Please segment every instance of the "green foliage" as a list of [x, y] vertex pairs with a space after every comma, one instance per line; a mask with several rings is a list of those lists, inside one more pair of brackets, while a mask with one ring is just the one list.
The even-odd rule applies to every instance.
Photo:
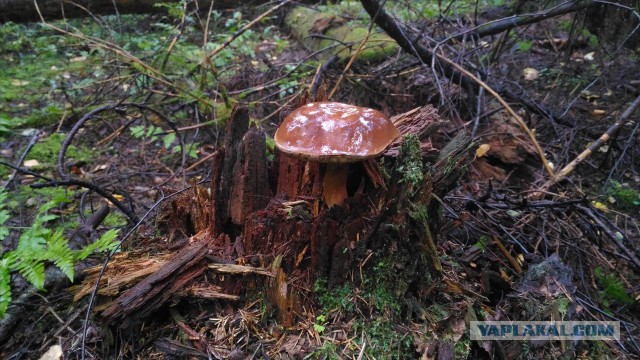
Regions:
[[487, 236], [484, 235], [479, 238], [479, 240], [473, 245], [476, 247], [482, 250], [482, 251], [486, 251], [488, 247], [492, 242], [492, 240]]
[[[384, 259], [376, 263], [364, 278], [360, 288], [355, 288], [349, 285], [344, 285], [334, 289], [328, 290], [326, 280], [320, 279], [314, 284], [314, 292], [321, 308], [321, 315], [316, 316], [316, 325], [320, 325], [323, 332], [330, 321], [326, 320], [330, 318], [334, 319], [338, 317], [354, 318], [352, 335], [356, 338], [355, 342], [360, 343], [363, 335], [366, 342], [365, 353], [371, 358], [399, 359], [410, 358], [413, 353], [411, 336], [405, 335], [394, 326], [394, 321], [398, 319], [401, 309], [400, 301], [394, 293], [394, 286], [397, 281], [391, 259]], [[322, 347], [315, 350], [308, 358], [312, 359], [321, 358], [332, 358], [323, 351], [333, 348], [333, 344], [326, 342]]]
[[[54, 133], [35, 144], [31, 151], [30, 150], [28, 159], [37, 159], [41, 164], [45, 168], [54, 166], [59, 152], [66, 135], [61, 133]], [[89, 150], [84, 148], [80, 148], [74, 145], [70, 145], [67, 149], [66, 155], [68, 159], [73, 159], [79, 161], [89, 161], [95, 157], [95, 150]]]
[[631, 210], [640, 207], [640, 192], [636, 190], [624, 185], [614, 181], [611, 186], [608, 192], [610, 196], [612, 196], [615, 198], [617, 206], [624, 210]]
[[337, 346], [333, 343], [329, 341], [325, 341], [321, 346], [317, 348], [311, 353], [304, 358], [305, 360], [309, 359], [334, 360], [339, 360], [343, 358], [339, 354]]
[[533, 47], [533, 42], [529, 40], [521, 40], [516, 43], [516, 46], [517, 50], [524, 52], [529, 52]]
[[600, 266], [595, 269], [595, 274], [597, 282], [605, 289], [600, 292], [600, 297], [606, 307], [609, 307], [610, 300], [614, 300], [628, 305], [633, 303], [633, 299], [628, 295], [622, 282], [614, 273], [606, 274]]
[[587, 29], [583, 29], [581, 33], [581, 34], [593, 49], [599, 45], [599, 40], [597, 36], [593, 34]]
[[[86, 259], [90, 254], [97, 252], [112, 251], [118, 246], [116, 229], [107, 232], [97, 241], [79, 250], [72, 250], [69, 246], [68, 240], [64, 237], [62, 228], [53, 229], [51, 223], [60, 217], [53, 214], [51, 210], [71, 200], [61, 191], [53, 191], [50, 199], [40, 207], [30, 227], [23, 231], [20, 235], [15, 249], [4, 253], [0, 259], [0, 317], [4, 316], [11, 299], [11, 290], [10, 277], [11, 273], [16, 272], [25, 278], [36, 288], [42, 290], [45, 284], [45, 265], [48, 261], [58, 268], [72, 281], [74, 277], [74, 266], [76, 262]], [[0, 242], [9, 234], [9, 230], [5, 225], [10, 216], [10, 212], [6, 209], [8, 202], [8, 195], [5, 190], [0, 190]]]

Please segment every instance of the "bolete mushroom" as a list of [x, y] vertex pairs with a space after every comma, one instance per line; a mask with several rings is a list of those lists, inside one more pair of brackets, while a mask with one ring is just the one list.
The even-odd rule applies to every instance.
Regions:
[[329, 207], [343, 202], [347, 196], [346, 186], [348, 171], [348, 163], [360, 161], [375, 157], [384, 151], [389, 144], [399, 136], [399, 132], [388, 118], [377, 110], [335, 102], [313, 102], [298, 108], [286, 117], [276, 132], [274, 138], [276, 147], [281, 151], [293, 157], [313, 162], [326, 163], [326, 169], [323, 181], [323, 198]]

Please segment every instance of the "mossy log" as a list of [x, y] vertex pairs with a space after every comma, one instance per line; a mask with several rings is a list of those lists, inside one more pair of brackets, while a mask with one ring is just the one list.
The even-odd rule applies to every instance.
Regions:
[[[346, 61], [351, 58], [361, 42], [366, 38], [369, 28], [365, 25], [351, 23], [339, 14], [328, 11], [324, 12], [302, 6], [298, 6], [290, 10], [285, 19], [285, 24], [291, 31], [295, 38], [313, 52], [321, 51], [320, 56], [327, 59], [335, 55], [339, 61]], [[396, 42], [384, 33], [374, 29], [361, 50], [357, 55], [356, 60], [370, 62], [381, 62], [399, 50]]]

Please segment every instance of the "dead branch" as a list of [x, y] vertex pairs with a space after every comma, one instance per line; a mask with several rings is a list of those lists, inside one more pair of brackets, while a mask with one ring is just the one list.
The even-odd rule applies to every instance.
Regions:
[[155, 272], [118, 297], [113, 303], [102, 312], [103, 316], [111, 321], [121, 320], [132, 314], [139, 316], [148, 315], [160, 306], [184, 285], [207, 269], [199, 263], [205, 256], [208, 243], [205, 238], [186, 247], [177, 253]]
[[585, 9], [595, 3], [595, 1], [589, 0], [573, 0], [558, 5], [549, 9], [530, 14], [520, 14], [495, 20], [479, 25], [472, 29], [467, 30], [445, 38], [441, 42], [452, 40], [459, 40], [466, 36], [470, 36], [477, 38], [493, 35], [518, 27], [542, 21], [550, 18]]
[[593, 220], [608, 238], [612, 240], [621, 251], [628, 257], [632, 264], [636, 267], [636, 271], [640, 273], [640, 258], [630, 249], [625, 245], [623, 241], [625, 238], [619, 230], [617, 234], [608, 226], [604, 222], [600, 216], [598, 216], [597, 212], [591, 208], [587, 206], [582, 205], [578, 205], [575, 207], [588, 217]]

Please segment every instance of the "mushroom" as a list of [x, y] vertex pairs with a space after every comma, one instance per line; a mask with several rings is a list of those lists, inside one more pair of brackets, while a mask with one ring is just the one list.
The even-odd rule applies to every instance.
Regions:
[[347, 197], [346, 185], [348, 172], [348, 163], [357, 162], [375, 157], [384, 151], [389, 144], [398, 137], [400, 133], [386, 116], [377, 110], [336, 102], [313, 102], [300, 107], [287, 116], [277, 130], [274, 137], [276, 147], [281, 151], [295, 158], [320, 163], [326, 163], [326, 169], [323, 181], [323, 198], [329, 207], [336, 204], [340, 205]]

